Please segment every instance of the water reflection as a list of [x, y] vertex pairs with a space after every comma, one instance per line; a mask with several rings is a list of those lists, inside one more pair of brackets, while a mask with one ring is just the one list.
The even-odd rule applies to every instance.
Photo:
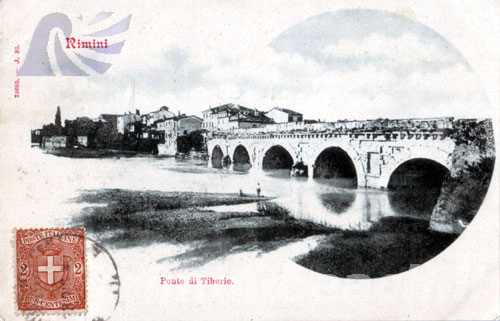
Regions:
[[234, 162], [232, 166], [233, 166], [233, 170], [239, 172], [246, 172], [250, 171], [251, 167], [250, 164], [246, 163], [238, 163]]
[[331, 187], [333, 190], [325, 190], [324, 186], [312, 183], [312, 188], [307, 188], [299, 189], [293, 196], [287, 197], [282, 197], [276, 200], [278, 204], [288, 209], [293, 216], [329, 226], [345, 229], [360, 230], [368, 230], [374, 222], [378, 221], [381, 217], [391, 215], [390, 207], [386, 193], [368, 190], [344, 190], [339, 188]]
[[357, 183], [355, 178], [346, 177], [344, 178], [315, 178], [314, 181], [318, 184], [320, 184], [330, 186], [334, 186], [338, 188], [353, 189], [357, 187]]
[[[412, 190], [390, 191], [360, 188], [349, 188], [353, 181], [349, 179], [332, 179], [298, 180], [291, 178], [288, 184], [292, 189], [287, 196], [282, 191], [279, 198], [274, 201], [288, 209], [293, 216], [329, 226], [352, 230], [368, 230], [383, 217], [398, 216], [421, 218], [429, 219], [439, 194], [439, 190], [422, 190], [416, 189]], [[275, 173], [266, 171], [266, 177], [275, 184], [279, 184], [278, 178], [281, 182], [286, 177], [281, 173]]]
[[[290, 177], [290, 171], [285, 169], [259, 171], [252, 169], [248, 172], [237, 172], [229, 170], [214, 169], [213, 174], [217, 174], [223, 182], [222, 187], [236, 191], [240, 190], [244, 193], [251, 194], [256, 194], [257, 183], [262, 186], [262, 193], [267, 196], [277, 197], [274, 202], [288, 210], [293, 216], [329, 226], [352, 230], [368, 230], [383, 217], [399, 216], [429, 219], [439, 194], [439, 190], [419, 189], [392, 191], [358, 188], [352, 188], [353, 179], [347, 178], [323, 179], [319, 178], [312, 180], [300, 177]], [[230, 210], [239, 211], [249, 211], [249, 205], [233, 205]], [[226, 210], [223, 206], [211, 210], [222, 211]], [[198, 174], [197, 170], [193, 168], [191, 174]], [[211, 188], [217, 188], [213, 184]], [[188, 175], [185, 179], [189, 179]]]
[[266, 176], [275, 178], [284, 179], [297, 179], [301, 177], [291, 177], [290, 174], [290, 170], [288, 169], [277, 169], [273, 170], [265, 170]]
[[440, 194], [440, 188], [434, 188], [432, 189], [402, 189], [398, 191], [392, 191], [388, 193], [389, 202], [392, 210], [399, 215], [408, 216], [420, 217], [429, 219], [433, 209]]
[[340, 214], [348, 210], [352, 205], [356, 197], [356, 193], [340, 192], [334, 192], [321, 194], [319, 196], [324, 206], [334, 212]]

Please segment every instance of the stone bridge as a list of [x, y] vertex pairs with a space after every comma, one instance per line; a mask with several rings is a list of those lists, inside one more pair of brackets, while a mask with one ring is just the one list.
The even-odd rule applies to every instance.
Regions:
[[[455, 145], [453, 140], [441, 131], [390, 132], [365, 132], [323, 133], [309, 133], [311, 132], [280, 134], [273, 133], [251, 134], [235, 134], [219, 135], [208, 140], [207, 144], [211, 167], [215, 168], [230, 167], [236, 170], [294, 169], [295, 172], [311, 178], [351, 178], [357, 187], [388, 188], [411, 184], [423, 180], [440, 186], [445, 175], [451, 168], [451, 155]], [[303, 169], [297, 172], [296, 168]]]

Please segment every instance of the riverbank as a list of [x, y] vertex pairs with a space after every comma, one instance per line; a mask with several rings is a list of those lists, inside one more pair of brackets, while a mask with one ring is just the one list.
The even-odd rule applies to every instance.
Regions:
[[141, 153], [134, 151], [125, 150], [105, 149], [98, 149], [76, 148], [58, 148], [56, 149], [43, 149], [45, 153], [51, 154], [56, 156], [74, 158], [105, 158], [122, 157], [126, 157], [145, 156], [150, 154]]
[[[145, 157], [154, 155], [155, 157], [164, 158], [175, 158], [179, 160], [195, 160], [208, 161], [208, 154], [199, 152], [187, 153], [178, 153], [175, 155], [162, 155], [140, 152], [132, 150], [106, 149], [77, 148], [68, 148], [63, 148], [41, 149], [46, 153], [61, 157], [76, 158], [109, 158], [132, 157]], [[31, 146], [35, 148], [39, 146]]]
[[407, 217], [384, 217], [367, 231], [341, 231], [327, 235], [312, 251], [296, 258], [297, 263], [316, 272], [350, 278], [376, 278], [404, 272], [428, 261], [446, 249], [458, 236], [453, 234], [443, 233], [431, 231], [428, 227], [430, 221]]
[[[189, 249], [179, 255], [160, 259], [178, 261], [181, 268], [205, 264], [213, 260], [244, 251], [268, 252], [291, 243], [315, 235], [320, 237], [318, 246], [293, 260], [299, 264], [316, 272], [344, 277], [362, 274], [368, 277], [379, 277], [405, 271], [415, 265], [422, 264], [439, 253], [452, 243], [457, 236], [429, 231], [428, 221], [406, 217], [387, 217], [380, 220], [369, 231], [350, 231], [327, 227], [292, 217], [288, 210], [273, 203], [271, 198], [227, 193], [168, 192], [156, 191], [138, 191], [118, 189], [85, 190], [75, 201], [94, 204], [83, 209], [81, 215], [73, 219], [73, 225], [84, 225], [90, 233], [100, 241], [112, 247], [125, 248], [160, 243], [170, 243], [187, 245]], [[205, 207], [242, 204], [259, 202], [258, 211], [213, 211]]]
[[239, 252], [253, 250], [264, 252], [273, 250], [290, 242], [305, 238], [311, 235], [327, 233], [330, 228], [292, 218], [273, 206], [262, 206], [262, 212], [218, 212], [202, 208], [211, 206], [229, 205], [271, 201], [271, 197], [258, 197], [254, 195], [243, 195], [228, 193], [164, 192], [158, 191], [137, 191], [117, 189], [104, 189], [100, 190], [84, 191], [75, 201], [95, 204], [83, 209], [81, 215], [73, 219], [73, 225], [84, 225], [88, 232], [108, 246], [123, 248], [146, 245], [161, 242], [190, 245], [191, 249], [179, 256], [168, 259], [179, 260], [183, 266], [201, 265], [215, 259]]

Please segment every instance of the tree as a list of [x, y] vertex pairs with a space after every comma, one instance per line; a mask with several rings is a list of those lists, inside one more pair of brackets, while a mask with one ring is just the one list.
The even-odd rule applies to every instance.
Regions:
[[88, 117], [79, 117], [74, 120], [65, 120], [65, 132], [68, 137], [70, 144], [76, 144], [78, 136], [87, 136], [88, 140], [89, 147], [93, 147], [95, 142], [95, 138], [97, 129], [97, 124]]
[[178, 136], [176, 140], [177, 144], [177, 152], [182, 153], [189, 153], [192, 147], [191, 141], [189, 136], [185, 135], [181, 136]]
[[191, 146], [194, 150], [200, 152], [206, 150], [205, 142], [205, 138], [202, 131], [201, 130], [197, 130], [190, 133], [188, 134]]
[[177, 151], [180, 153], [188, 153], [192, 150], [199, 152], [206, 150], [205, 141], [203, 131], [199, 130], [190, 132], [189, 134], [177, 137]]
[[58, 135], [58, 131], [56, 126], [55, 125], [51, 123], [52, 124], [44, 125], [43, 126], [41, 130], [41, 136], [49, 137], [52, 136]]
[[61, 107], [57, 106], [57, 110], [55, 116], [55, 125], [57, 128], [61, 128], [62, 127], [61, 118], [61, 113], [60, 108]]
[[103, 122], [99, 122], [97, 128], [96, 134], [95, 136], [95, 140], [97, 147], [102, 148], [109, 148], [118, 146], [120, 138], [119, 134], [113, 127], [111, 123]]

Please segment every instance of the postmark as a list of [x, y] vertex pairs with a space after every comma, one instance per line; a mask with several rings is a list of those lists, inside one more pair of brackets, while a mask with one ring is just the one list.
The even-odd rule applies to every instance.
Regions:
[[20, 311], [26, 312], [33, 311], [37, 312], [52, 311], [84, 311], [86, 307], [86, 271], [85, 248], [85, 230], [81, 228], [52, 228], [47, 229], [20, 229], [16, 231], [16, 271], [17, 283], [16, 288], [17, 306]]

